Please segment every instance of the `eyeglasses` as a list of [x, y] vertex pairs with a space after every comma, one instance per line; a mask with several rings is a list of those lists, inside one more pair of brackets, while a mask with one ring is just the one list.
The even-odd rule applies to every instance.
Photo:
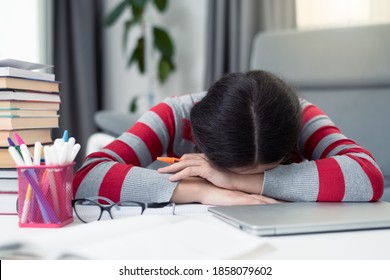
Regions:
[[[175, 205], [169, 202], [159, 203], [146, 203], [134, 201], [120, 201], [116, 203], [109, 199], [104, 197], [98, 196], [93, 197], [76, 199], [72, 200], [72, 206], [76, 215], [82, 222], [86, 223], [101, 220], [104, 211], [107, 211], [111, 219], [116, 219], [123, 218], [131, 216], [136, 216], [143, 215], [146, 209], [151, 208], [161, 208], [169, 205], [173, 206], [172, 209], [172, 214], [174, 214]], [[98, 201], [103, 201], [106, 203], [102, 204]]]

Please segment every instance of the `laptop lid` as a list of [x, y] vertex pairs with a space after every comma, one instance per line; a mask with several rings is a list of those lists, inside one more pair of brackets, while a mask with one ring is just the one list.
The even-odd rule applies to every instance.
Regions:
[[390, 228], [390, 203], [385, 202], [365, 203], [304, 202], [297, 202], [295, 203], [286, 203], [255, 205], [210, 207], [208, 210], [217, 217], [240, 229], [252, 234], [264, 236], [311, 233], [341, 231], [371, 229]]

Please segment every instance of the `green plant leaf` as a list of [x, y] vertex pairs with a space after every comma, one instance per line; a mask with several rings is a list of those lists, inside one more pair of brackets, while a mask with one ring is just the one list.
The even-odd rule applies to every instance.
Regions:
[[109, 14], [106, 19], [105, 24], [109, 26], [113, 24], [119, 17], [125, 9], [128, 3], [127, 0], [124, 0], [113, 9]]
[[155, 5], [160, 12], [162, 12], [166, 9], [168, 4], [168, 0], [155, 0], [153, 1]]
[[138, 40], [137, 45], [134, 50], [128, 62], [128, 66], [131, 66], [133, 63], [137, 62], [139, 70], [142, 73], [144, 73], [145, 69], [144, 60], [144, 38], [142, 37], [141, 36]]
[[175, 68], [173, 63], [172, 62], [172, 61], [167, 58], [162, 56], [160, 59], [158, 67], [158, 71], [159, 81], [162, 83], [164, 83], [167, 79], [171, 72], [173, 72], [174, 68]]
[[144, 10], [144, 6], [133, 5], [131, 6], [132, 10], [133, 18], [136, 22], [140, 22], [142, 19]]
[[128, 42], [128, 38], [129, 32], [131, 28], [135, 23], [135, 21], [131, 20], [127, 20], [124, 25], [123, 42], [123, 50], [126, 50]]
[[138, 110], [138, 102], [139, 96], [134, 96], [131, 100], [129, 108], [129, 111], [132, 113], [136, 113]]
[[168, 34], [164, 29], [158, 27], [154, 27], [153, 29], [154, 39], [154, 46], [161, 52], [163, 56], [170, 58], [173, 56], [174, 52], [174, 46], [172, 40]]
[[131, 0], [132, 3], [139, 8], [142, 8], [143, 9], [146, 5], [148, 1], [149, 0]]
[[138, 63], [139, 54], [139, 50], [137, 45], [134, 49], [132, 54], [129, 60], [128, 61], [128, 67], [129, 67], [134, 63]]
[[133, 51], [133, 52], [129, 60], [128, 59], [128, 63], [127, 66], [130, 67], [131, 67], [132, 64], [138, 62], [138, 59], [139, 55], [137, 54], [138, 50], [136, 47]]

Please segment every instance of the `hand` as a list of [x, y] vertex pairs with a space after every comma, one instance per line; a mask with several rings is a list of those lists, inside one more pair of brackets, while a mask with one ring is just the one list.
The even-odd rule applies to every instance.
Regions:
[[173, 194], [171, 200], [172, 202], [181, 203], [191, 203], [196, 202], [211, 205], [239, 205], [262, 204], [278, 203], [278, 201], [274, 199], [265, 196], [253, 194], [249, 194], [242, 192], [223, 189], [217, 187], [213, 185], [208, 181], [203, 178], [195, 178], [184, 179], [180, 181]]
[[204, 154], [184, 154], [181, 158], [180, 162], [158, 169], [158, 172], [163, 173], [176, 173], [168, 178], [170, 181], [177, 181], [194, 177], [200, 177], [206, 179], [214, 185], [218, 187], [230, 190], [237, 190], [254, 194], [261, 194], [264, 175], [263, 173], [247, 174], [240, 174], [224, 169], [219, 168], [212, 164]]
[[226, 170], [222, 170], [211, 164], [207, 158], [204, 154], [186, 154], [181, 157], [180, 161], [174, 164], [158, 169], [158, 172], [163, 173], [176, 173], [168, 178], [172, 181], [179, 181], [179, 180], [191, 177], [201, 177], [207, 180], [217, 186], [228, 189], [233, 189], [231, 182], [232, 173]]

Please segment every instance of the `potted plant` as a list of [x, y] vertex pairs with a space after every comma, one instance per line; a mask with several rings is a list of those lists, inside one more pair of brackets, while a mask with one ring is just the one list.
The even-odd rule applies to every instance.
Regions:
[[[174, 45], [170, 35], [165, 29], [152, 23], [149, 14], [148, 10], [152, 7], [156, 8], [158, 12], [162, 13], [167, 10], [168, 0], [123, 0], [110, 12], [106, 18], [105, 25], [112, 26], [125, 11], [129, 11], [130, 18], [124, 22], [123, 33], [123, 47], [125, 51], [128, 49], [128, 43], [129, 33], [138, 25], [141, 29], [141, 33], [134, 48], [130, 52], [128, 60], [128, 67], [134, 64], [138, 65], [139, 73], [146, 74], [148, 81], [148, 95], [149, 105], [152, 106], [154, 102], [153, 81], [152, 73], [153, 57], [153, 50], [157, 52], [159, 56], [157, 60], [156, 71], [159, 82], [163, 84], [175, 69], [175, 65], [173, 61], [174, 51]], [[137, 111], [137, 105], [138, 95], [131, 100], [130, 109], [131, 113]]]

